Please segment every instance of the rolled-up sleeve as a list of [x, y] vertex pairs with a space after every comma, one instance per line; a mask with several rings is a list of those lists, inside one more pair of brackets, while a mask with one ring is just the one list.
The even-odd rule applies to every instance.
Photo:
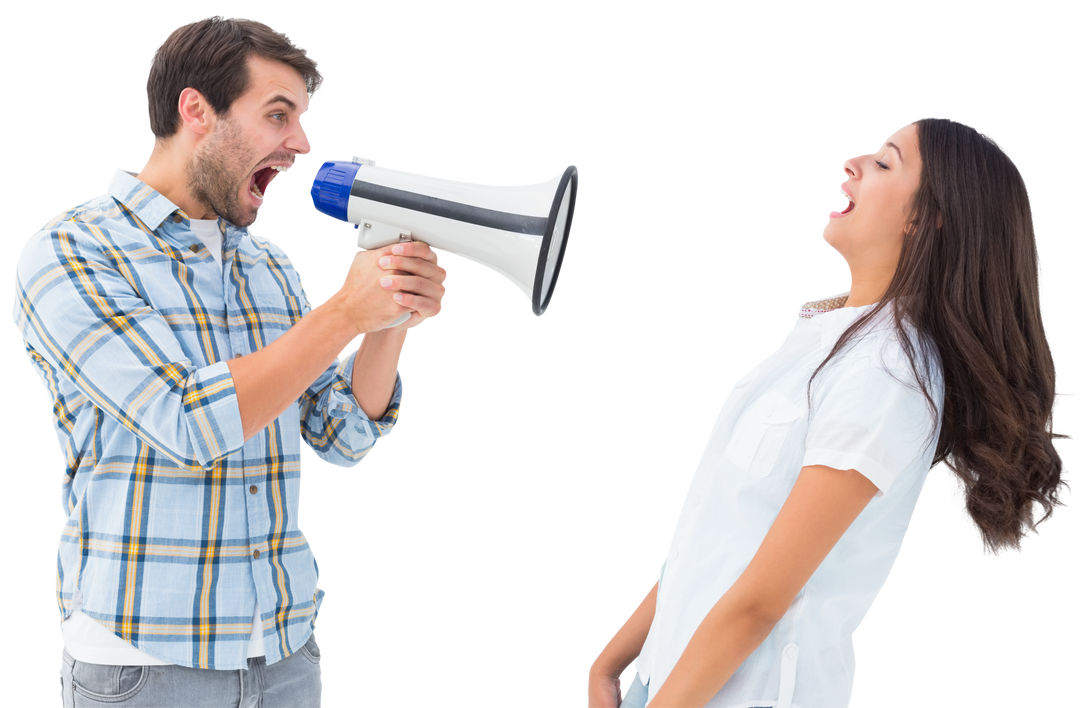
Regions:
[[[402, 394], [402, 379], [397, 375], [392, 396], [383, 417], [372, 421], [360, 406], [352, 391], [351, 383], [357, 351], [352, 354], [334, 362], [309, 386], [299, 401], [301, 433], [303, 439], [321, 459], [336, 465], [348, 467], [356, 464], [365, 457], [378, 439], [389, 434], [397, 421]], [[312, 308], [296, 275], [296, 290], [301, 293], [302, 310], [305, 315]]]
[[394, 392], [385, 414], [378, 420], [371, 420], [358, 404], [352, 392], [351, 383], [356, 354], [354, 353], [333, 365], [310, 386], [301, 401], [301, 428], [304, 439], [322, 459], [338, 465], [352, 466], [363, 458], [379, 438], [389, 434], [397, 420], [402, 394], [401, 376], [396, 379]]
[[15, 319], [34, 358], [53, 369], [58, 378], [81, 392], [91, 403], [182, 468], [205, 468], [243, 446], [242, 427], [232, 378], [225, 361], [198, 368], [191, 363], [163, 315], [151, 307], [139, 293], [137, 274], [123, 266], [123, 258], [112, 252], [92, 228], [75, 222], [65, 222], [31, 240], [18, 266]]

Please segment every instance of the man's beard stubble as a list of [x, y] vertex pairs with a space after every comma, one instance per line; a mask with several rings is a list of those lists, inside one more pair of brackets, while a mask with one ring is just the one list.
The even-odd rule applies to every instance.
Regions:
[[240, 183], [247, 175], [238, 174], [239, 168], [234, 166], [244, 164], [251, 159], [245, 149], [238, 126], [226, 119], [221, 119], [217, 129], [199, 152], [194, 155], [187, 169], [188, 188], [191, 195], [218, 216], [236, 227], [245, 227], [253, 223], [257, 215], [257, 208], [245, 209], [239, 198], [239, 191], [244, 185]]

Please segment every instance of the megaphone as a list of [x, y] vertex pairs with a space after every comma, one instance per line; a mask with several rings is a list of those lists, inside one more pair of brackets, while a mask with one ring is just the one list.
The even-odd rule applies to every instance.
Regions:
[[559, 274], [574, 211], [578, 179], [576, 166], [568, 166], [561, 176], [540, 185], [497, 187], [450, 181], [378, 167], [372, 161], [354, 157], [353, 161], [333, 161], [322, 164], [310, 191], [317, 210], [355, 225], [359, 229], [358, 246], [368, 250], [403, 241], [418, 240], [489, 266], [515, 283], [531, 300], [533, 312], [539, 316], [546, 310]]

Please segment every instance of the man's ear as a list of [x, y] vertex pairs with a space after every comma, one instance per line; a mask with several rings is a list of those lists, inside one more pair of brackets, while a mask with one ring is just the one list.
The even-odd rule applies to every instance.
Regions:
[[178, 109], [183, 128], [187, 128], [200, 135], [205, 135], [213, 132], [216, 116], [210, 104], [202, 94], [195, 89], [188, 87], [181, 92], [178, 104]]

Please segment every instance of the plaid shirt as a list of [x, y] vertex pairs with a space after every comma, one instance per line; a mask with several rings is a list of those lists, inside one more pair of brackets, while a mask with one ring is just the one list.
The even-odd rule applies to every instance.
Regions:
[[62, 499], [68, 519], [59, 543], [57, 595], [62, 616], [68, 617], [76, 588], [82, 593], [81, 611], [149, 655], [184, 666], [217, 669], [243, 669], [257, 595], [269, 664], [298, 651], [310, 634], [321, 599], [314, 557], [297, 524], [301, 436], [325, 460], [342, 465], [354, 465], [395, 423], [402, 389], [398, 381], [389, 411], [380, 422], [368, 420], [350, 390], [353, 356], [331, 367], [281, 416], [245, 443], [228, 360], [261, 349], [286, 331], [310, 309], [293, 266], [280, 249], [222, 221], [224, 268], [220, 268], [189, 227], [188, 216], [159, 193], [125, 172], [118, 171], [106, 195], [60, 215], [29, 241], [19, 264], [15, 316], [29, 355], [52, 396], [55, 427], [66, 461]]

